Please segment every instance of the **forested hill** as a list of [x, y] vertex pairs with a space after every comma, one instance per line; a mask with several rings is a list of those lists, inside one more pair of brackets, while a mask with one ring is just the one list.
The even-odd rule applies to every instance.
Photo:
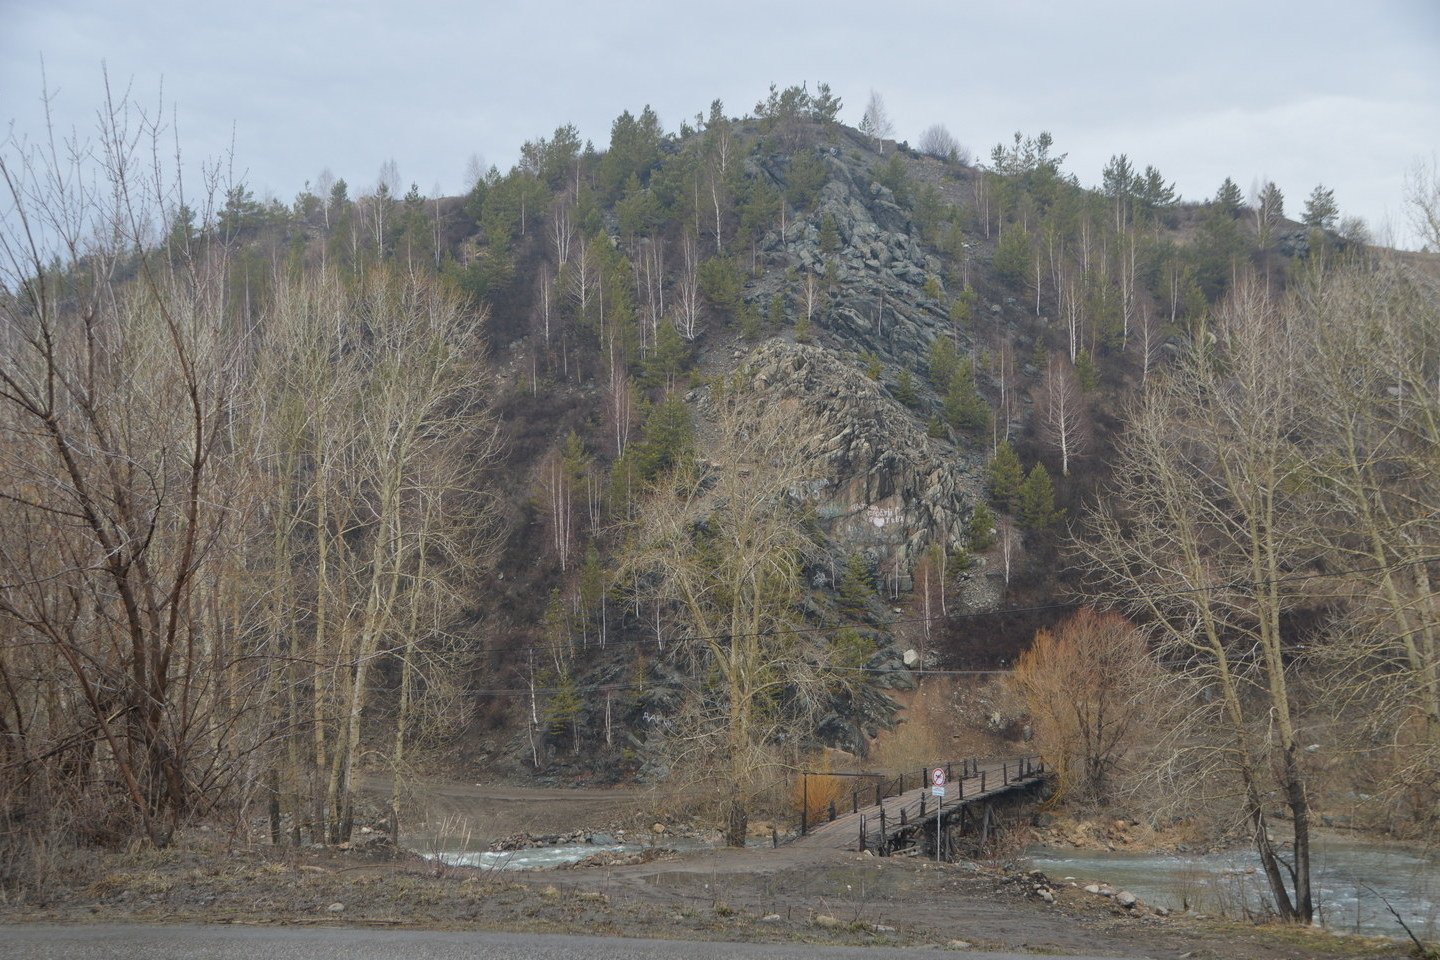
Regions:
[[[377, 185], [360, 191], [327, 174], [289, 206], [257, 202], [242, 184], [211, 210], [173, 205], [175, 194], [160, 190], [138, 217], [125, 196], [101, 211], [127, 240], [55, 262], [39, 248], [6, 302], [12, 356], [6, 426], [25, 454], [11, 453], [5, 561], [19, 584], [70, 582], [74, 597], [57, 607], [53, 593], [5, 586], [5, 622], [47, 639], [24, 649], [25, 677], [53, 674], [65, 694], [88, 704], [89, 736], [18, 706], [8, 722], [34, 732], [36, 758], [70, 735], [93, 744], [118, 715], [128, 716], [115, 800], [153, 831], [152, 819], [224, 792], [256, 761], [319, 835], [348, 831], [350, 783], [359, 757], [385, 757], [399, 779], [415, 757], [455, 754], [466, 767], [659, 778], [681, 757], [716, 763], [733, 789], [733, 827], [759, 788], [763, 770], [823, 743], [859, 753], [895, 712], [888, 691], [914, 685], [917, 668], [983, 668], [1010, 663], [1039, 627], [1062, 615], [1080, 582], [1066, 545], [1083, 506], [1103, 502], [1127, 403], [1213, 333], [1212, 318], [1237, 286], [1278, 295], [1333, 265], [1371, 261], [1361, 230], [1320, 186], [1296, 222], [1272, 183], [1249, 205], [1231, 178], [1211, 198], [1186, 203], [1155, 169], [1116, 153], [1099, 190], [1083, 188], [1044, 132], [996, 145], [983, 164], [940, 127], [922, 137], [923, 151], [892, 141], [882, 105], [872, 101], [859, 130], [839, 123], [841, 101], [803, 87], [774, 88], [742, 118], [721, 104], [668, 132], [651, 109], [618, 117], [598, 150], [566, 125], [521, 147], [521, 163], [479, 175], [464, 198], [425, 197], [387, 165]], [[37, 383], [69, 384], [74, 396], [49, 408]], [[163, 213], [160, 243], [126, 227]], [[79, 644], [106, 644], [106, 657], [70, 658]], [[42, 703], [44, 682], [15, 702]]]

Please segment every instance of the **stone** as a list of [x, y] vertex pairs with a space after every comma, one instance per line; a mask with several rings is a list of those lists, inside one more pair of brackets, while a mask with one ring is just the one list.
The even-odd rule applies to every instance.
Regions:
[[1101, 895], [1101, 887], [1097, 884], [1089, 884], [1083, 888], [1085, 892], [1096, 895]]
[[761, 918], [760, 922], [770, 924], [781, 922], [782, 919], [780, 915], [772, 913]]
[[333, 902], [326, 908], [329, 913], [342, 913], [345, 909], [345, 905], [340, 902]]
[[1115, 902], [1128, 909], [1135, 906], [1138, 899], [1134, 894], [1127, 891], [1121, 891], [1114, 896]]
[[666, 827], [662, 824], [657, 822], [652, 825], [651, 830], [652, 833], [658, 835], [666, 833]]
[[1038, 888], [1036, 892], [1040, 899], [1047, 903], [1054, 903], [1055, 899], [1053, 894], [1049, 889], [1043, 888]]

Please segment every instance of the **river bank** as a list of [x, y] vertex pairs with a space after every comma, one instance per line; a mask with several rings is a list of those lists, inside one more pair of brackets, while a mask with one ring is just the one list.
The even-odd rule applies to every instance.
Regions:
[[347, 850], [227, 845], [212, 837], [196, 837], [167, 850], [88, 854], [85, 863], [57, 866], [57, 873], [39, 898], [0, 905], [0, 923], [164, 922], [355, 926], [602, 934], [635, 937], [1005, 950], [1132, 957], [1291, 960], [1313, 957], [1403, 957], [1407, 952], [1398, 941], [1127, 910], [1051, 879], [1056, 894], [1048, 901], [1035, 893], [1042, 881], [1027, 873], [1006, 873], [969, 863], [937, 864], [912, 858], [878, 858], [833, 851], [724, 849], [653, 853], [648, 862], [519, 873], [451, 866], [379, 846]]

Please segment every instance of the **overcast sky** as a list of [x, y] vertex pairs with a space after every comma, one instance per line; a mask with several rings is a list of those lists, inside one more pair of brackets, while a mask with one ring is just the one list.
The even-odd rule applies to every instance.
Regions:
[[1247, 190], [1260, 177], [1278, 181], [1293, 216], [1317, 182], [1332, 187], [1343, 213], [1363, 215], [1378, 232], [1389, 222], [1402, 244], [1411, 236], [1402, 215], [1401, 178], [1417, 157], [1440, 153], [1440, 3], [1435, 0], [1260, 2], [959, 2], [691, 3], [618, 0], [602, 3], [471, 0], [248, 0], [238, 3], [113, 0], [0, 0], [0, 115], [19, 137], [40, 132], [41, 57], [62, 126], [88, 124], [102, 96], [101, 67], [151, 103], [160, 95], [177, 110], [183, 146], [190, 157], [218, 155], [234, 140], [237, 169], [257, 193], [287, 200], [326, 166], [361, 192], [374, 186], [382, 162], [394, 158], [404, 184], [457, 193], [472, 153], [504, 169], [515, 161], [520, 143], [570, 121], [603, 148], [614, 116], [652, 104], [668, 131], [721, 97], [732, 115], [748, 112], [773, 82], [828, 81], [845, 102], [842, 119], [854, 125], [872, 88], [882, 93], [901, 139], [915, 140], [926, 126], [941, 121], [980, 157], [1014, 130], [1051, 132], [1069, 170], [1091, 186], [1111, 153], [1126, 152], [1137, 165], [1155, 164], [1189, 200], [1210, 196], [1227, 174]]

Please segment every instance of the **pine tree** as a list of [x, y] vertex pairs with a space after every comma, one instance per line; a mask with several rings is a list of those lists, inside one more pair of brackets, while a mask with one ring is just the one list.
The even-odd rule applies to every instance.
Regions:
[[968, 526], [968, 546], [970, 551], [974, 553], [982, 552], [994, 545], [996, 537], [995, 532], [995, 517], [989, 508], [982, 502], [976, 504], [972, 512]]
[[908, 369], [903, 369], [898, 373], [894, 394], [895, 399], [904, 406], [911, 407], [918, 401], [913, 377]]
[[994, 268], [1002, 280], [1014, 288], [1026, 282], [1030, 274], [1031, 258], [1031, 250], [1028, 234], [1017, 226], [1012, 225], [1007, 228], [997, 245], [993, 259]]
[[1242, 211], [1244, 198], [1242, 191], [1232, 179], [1227, 176], [1222, 183], [1213, 201], [1216, 208], [1232, 217], [1238, 217]]
[[567, 670], [557, 680], [553, 694], [545, 710], [544, 722], [548, 736], [558, 739], [570, 734], [572, 749], [578, 752], [579, 746], [579, 720], [584, 707], [573, 675]]
[[693, 452], [694, 435], [690, 412], [681, 397], [671, 395], [654, 407], [645, 422], [641, 440], [635, 446], [636, 466], [641, 479], [649, 479], [677, 464], [688, 460]]
[[784, 304], [781, 296], [777, 294], [771, 296], [768, 302], [766, 313], [766, 323], [773, 330], [778, 330], [784, 323]]
[[1303, 223], [1310, 227], [1325, 230], [1333, 230], [1338, 219], [1339, 211], [1334, 196], [1333, 190], [1325, 188], [1322, 184], [1316, 186], [1308, 198], [1301, 218]]
[[936, 388], [943, 389], [947, 387], [958, 364], [958, 353], [952, 340], [947, 336], [939, 336], [930, 345], [928, 364], [928, 373], [930, 381]]
[[819, 246], [821, 251], [826, 257], [830, 257], [839, 251], [841, 240], [837, 224], [832, 214], [826, 213], [822, 219], [819, 231]]
[[1018, 504], [1019, 519], [1025, 528], [1033, 532], [1043, 532], [1055, 525], [1062, 516], [1062, 511], [1055, 506], [1052, 481], [1048, 472], [1042, 463], [1037, 462], [1027, 476], [1019, 491]]
[[852, 615], [858, 616], [863, 613], [875, 595], [873, 576], [863, 557], [859, 553], [849, 555], [837, 585], [837, 598], [843, 610]]
[[989, 484], [991, 498], [1002, 511], [1009, 512], [1014, 508], [1024, 480], [1024, 473], [1019, 460], [1008, 441], [1003, 441], [998, 447], [989, 465]]
[[953, 427], [960, 429], [976, 430], [986, 426], [990, 418], [990, 408], [979, 393], [975, 383], [973, 364], [968, 359], [957, 364], [951, 376], [944, 400], [944, 410], [946, 418]]
[[797, 314], [794, 324], [794, 338], [797, 343], [804, 344], [810, 343], [813, 338], [813, 332], [812, 325], [803, 312]]

